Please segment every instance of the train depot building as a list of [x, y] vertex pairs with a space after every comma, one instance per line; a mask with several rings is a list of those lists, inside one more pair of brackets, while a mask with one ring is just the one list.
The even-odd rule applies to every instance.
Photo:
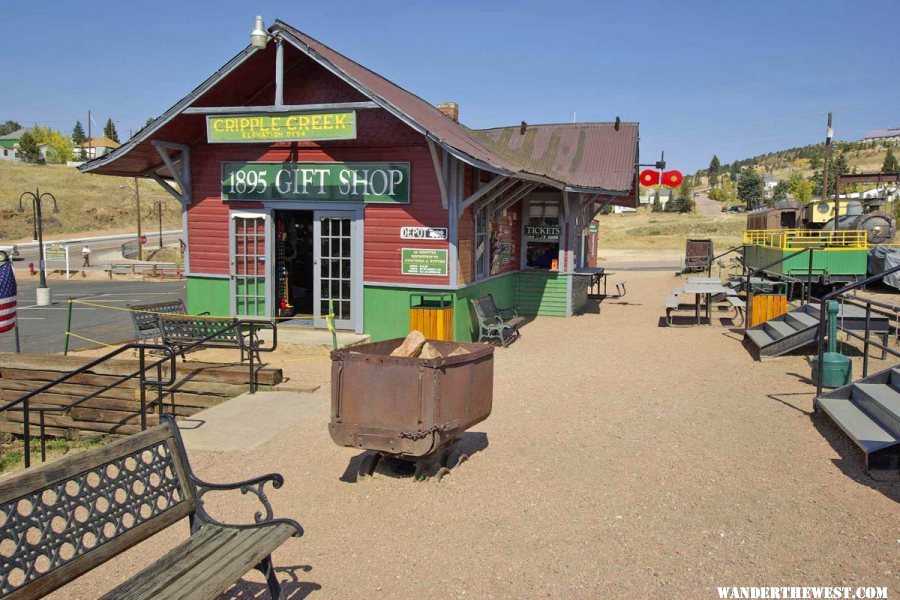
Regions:
[[468, 341], [478, 335], [468, 299], [492, 294], [498, 306], [515, 306], [522, 315], [572, 316], [584, 308], [597, 250], [596, 214], [606, 205], [637, 206], [638, 124], [625, 122], [530, 125], [471, 130], [458, 122], [458, 107], [452, 102], [434, 106], [281, 21], [274, 22], [264, 47], [248, 46], [206, 81], [120, 148], [81, 167], [84, 172], [154, 179], [182, 203], [186, 248], [184, 263], [189, 313], [276, 319], [301, 326], [325, 327], [324, 317], [333, 309], [336, 328], [368, 334], [374, 341], [405, 335], [410, 329], [410, 306], [434, 303], [449, 310], [452, 340]]

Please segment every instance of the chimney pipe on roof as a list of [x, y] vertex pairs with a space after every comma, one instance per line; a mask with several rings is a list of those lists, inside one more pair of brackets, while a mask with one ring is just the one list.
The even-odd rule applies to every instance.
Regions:
[[446, 116], [451, 119], [455, 122], [459, 122], [459, 107], [458, 103], [454, 102], [442, 102], [437, 104], [437, 108]]

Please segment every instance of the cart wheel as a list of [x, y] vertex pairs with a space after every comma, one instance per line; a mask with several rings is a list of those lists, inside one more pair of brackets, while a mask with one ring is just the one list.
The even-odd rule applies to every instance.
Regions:
[[358, 472], [358, 479], [366, 479], [371, 477], [376, 469], [381, 457], [379, 453], [371, 453], [364, 457], [360, 464]]
[[428, 467], [423, 463], [417, 463], [416, 466], [414, 476], [414, 480], [418, 482], [427, 480], [428, 476]]
[[463, 453], [459, 448], [453, 448], [446, 458], [446, 459], [443, 463], [444, 467], [451, 469], [466, 461], [469, 455]]
[[445, 467], [441, 467], [436, 473], [434, 477], [435, 477], [435, 481], [440, 482], [443, 477], [451, 472], [449, 468]]

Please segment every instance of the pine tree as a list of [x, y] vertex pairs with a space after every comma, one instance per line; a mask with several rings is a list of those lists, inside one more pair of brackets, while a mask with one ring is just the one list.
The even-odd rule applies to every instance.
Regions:
[[882, 173], [895, 173], [900, 171], [900, 165], [891, 148], [888, 148], [881, 170]]
[[715, 156], [714, 154], [709, 165], [708, 175], [708, 179], [710, 188], [714, 187], [718, 184], [720, 168], [721, 167], [720, 162], [716, 154]]
[[764, 185], [762, 177], [753, 169], [748, 167], [742, 171], [739, 179], [737, 195], [739, 199], [743, 201], [748, 209], [752, 208], [759, 205], [763, 198], [763, 193]]
[[4, 123], [0, 124], [0, 135], [7, 135], [16, 131], [23, 128], [18, 122], [12, 120], [8, 120]]
[[110, 139], [115, 142], [119, 142], [118, 134], [117, 133], [116, 128], [111, 118], [107, 122], [104, 128], [104, 136]]
[[17, 150], [17, 156], [25, 162], [37, 162], [40, 155], [38, 147], [38, 143], [34, 136], [30, 131], [26, 131], [19, 139], [19, 146]]
[[658, 192], [654, 197], [652, 204], [651, 212], [657, 213], [662, 212], [662, 205], [660, 200]]
[[83, 127], [80, 121], [76, 121], [71, 138], [74, 145], [79, 146], [85, 143], [86, 137]]

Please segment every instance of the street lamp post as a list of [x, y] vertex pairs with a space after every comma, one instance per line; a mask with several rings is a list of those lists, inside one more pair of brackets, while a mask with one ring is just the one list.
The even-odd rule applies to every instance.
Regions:
[[[142, 234], [141, 212], [139, 191], [138, 184], [138, 178], [134, 177], [134, 187], [136, 207], [137, 223], [137, 232], [138, 256], [139, 261], [143, 261], [143, 247], [141, 242]], [[128, 186], [120, 186], [120, 189], [124, 189]]]
[[163, 249], [163, 229], [162, 206], [162, 202], [157, 200], [156, 203], [158, 217], [159, 237], [159, 249]]
[[53, 202], [53, 212], [58, 213], [58, 206], [56, 198], [50, 193], [41, 193], [37, 187], [35, 192], [25, 192], [20, 195], [19, 201], [18, 212], [25, 212], [23, 200], [27, 197], [31, 198], [38, 243], [39, 259], [39, 287], [37, 290], [37, 304], [40, 306], [46, 306], [51, 304], [50, 290], [47, 286], [42, 227], [42, 201], [46, 198], [50, 198]]

